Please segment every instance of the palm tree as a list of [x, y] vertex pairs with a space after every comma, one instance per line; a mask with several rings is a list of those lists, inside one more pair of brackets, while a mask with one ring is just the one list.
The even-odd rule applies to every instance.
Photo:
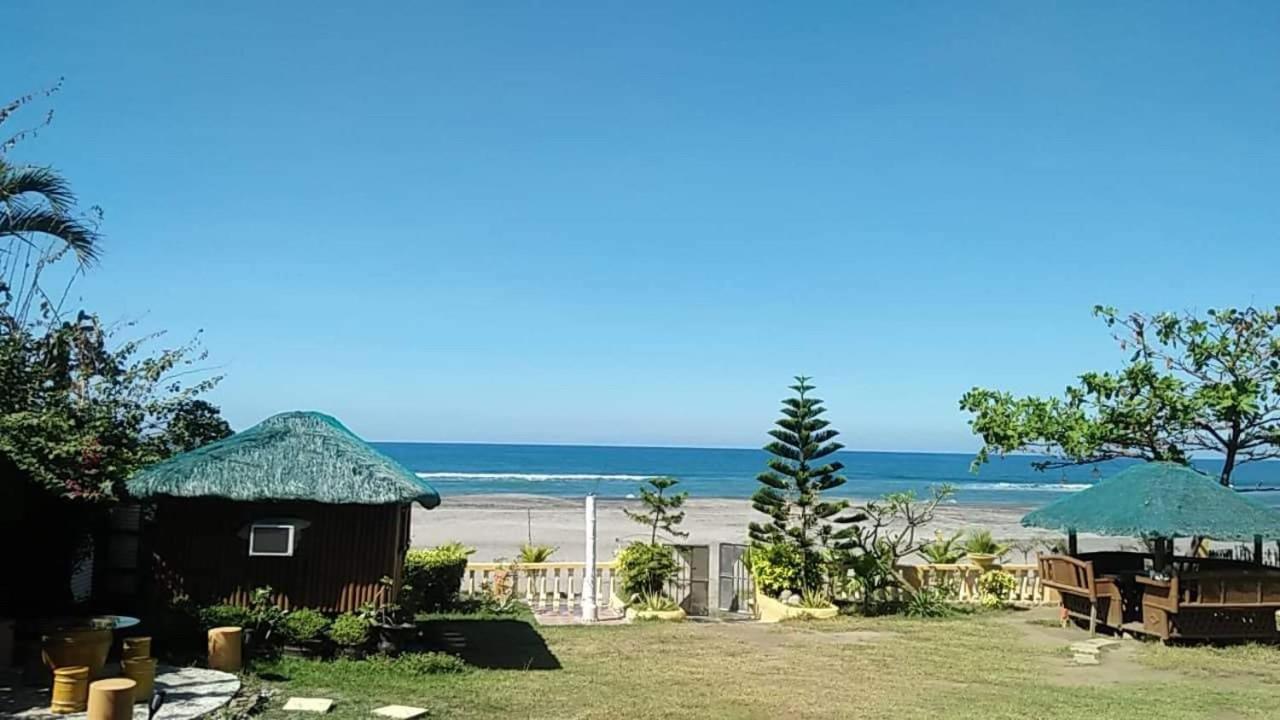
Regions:
[[81, 264], [89, 264], [97, 258], [97, 244], [99, 237], [95, 226], [72, 213], [76, 200], [67, 181], [51, 168], [13, 165], [0, 153], [0, 242], [8, 238], [11, 252], [15, 241], [34, 247], [33, 236], [46, 236], [60, 241], [75, 254]]

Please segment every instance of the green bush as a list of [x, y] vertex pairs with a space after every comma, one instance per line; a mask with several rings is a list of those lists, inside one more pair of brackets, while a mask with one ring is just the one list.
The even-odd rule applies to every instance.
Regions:
[[747, 558], [748, 564], [758, 590], [767, 596], [776, 598], [785, 590], [798, 591], [802, 583], [804, 559], [803, 553], [795, 546], [787, 543], [756, 544], [750, 548]]
[[1001, 607], [1005, 604], [1017, 585], [1017, 579], [1011, 574], [1001, 570], [992, 570], [982, 574], [977, 581], [977, 587], [979, 594], [979, 600], [982, 606], [996, 608]]
[[328, 630], [328, 634], [331, 640], [336, 644], [343, 647], [358, 647], [364, 645], [369, 639], [371, 620], [352, 613], [344, 613], [334, 620]]
[[465, 672], [470, 668], [464, 661], [454, 655], [438, 652], [419, 652], [417, 653], [404, 653], [390, 660], [390, 664], [393, 669], [403, 673], [415, 675], [453, 674]]
[[254, 628], [254, 623], [250, 611], [244, 607], [228, 604], [218, 604], [204, 607], [200, 609], [198, 614], [201, 626], [206, 630], [217, 627], [229, 627]]
[[319, 612], [311, 609], [304, 608], [290, 611], [280, 623], [279, 633], [285, 643], [304, 643], [322, 639], [331, 624], [330, 620]]
[[458, 543], [449, 543], [430, 549], [412, 550], [407, 553], [404, 566], [403, 583], [407, 587], [399, 604], [409, 613], [441, 611], [451, 605], [455, 599], [460, 588], [469, 556], [475, 551]]
[[990, 530], [983, 529], [971, 531], [965, 540], [964, 547], [966, 553], [973, 555], [987, 555], [1004, 556], [1009, 550], [1009, 546], [995, 540]]
[[617, 558], [617, 571], [620, 576], [624, 599], [629, 599], [638, 595], [661, 594], [666, 588], [669, 581], [675, 578], [678, 568], [673, 548], [662, 544], [637, 541], [624, 548]]
[[904, 614], [913, 617], [926, 618], [943, 617], [953, 614], [954, 610], [948, 602], [949, 593], [943, 588], [932, 587], [924, 588], [909, 596], [903, 608]]

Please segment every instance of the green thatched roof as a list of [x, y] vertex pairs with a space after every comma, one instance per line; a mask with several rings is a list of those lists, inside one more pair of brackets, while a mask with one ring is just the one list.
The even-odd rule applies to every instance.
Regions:
[[1185, 466], [1171, 463], [1143, 463], [1126, 469], [1089, 488], [1058, 500], [1021, 518], [1023, 525], [1064, 531], [1090, 532], [1104, 535], [1178, 537], [1202, 536], [1220, 540], [1250, 540], [1256, 535], [1280, 540], [1280, 513], [1219, 484], [1217, 480]]
[[253, 427], [225, 439], [179, 455], [139, 471], [126, 483], [129, 494], [140, 499], [160, 496], [183, 497], [217, 497], [241, 501], [300, 500], [337, 504], [382, 504], [415, 501], [430, 509], [441, 501], [433, 487], [395, 461], [368, 445], [335, 419], [317, 412], [290, 412], [273, 416]]

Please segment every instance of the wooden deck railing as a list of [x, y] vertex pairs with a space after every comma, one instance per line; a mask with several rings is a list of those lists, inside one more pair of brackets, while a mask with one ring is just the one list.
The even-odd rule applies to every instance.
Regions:
[[[469, 563], [463, 577], [461, 591], [465, 594], [479, 593], [495, 581], [514, 582], [515, 595], [536, 611], [570, 613], [581, 607], [582, 582], [585, 564], [581, 562], [549, 562], [514, 566], [504, 563]], [[966, 603], [978, 601], [977, 581], [984, 570], [971, 564], [948, 564], [944, 565], [904, 565], [900, 567], [907, 580], [917, 587], [944, 587], [950, 589], [956, 601]], [[999, 568], [1014, 576], [1017, 583], [1008, 601], [1022, 605], [1042, 604], [1057, 601], [1052, 593], [1041, 585], [1037, 566], [1033, 564], [1006, 564]], [[610, 561], [597, 564], [596, 573], [597, 606], [604, 607], [609, 605], [614, 589], [616, 564]], [[900, 599], [901, 591], [894, 591], [889, 599]]]

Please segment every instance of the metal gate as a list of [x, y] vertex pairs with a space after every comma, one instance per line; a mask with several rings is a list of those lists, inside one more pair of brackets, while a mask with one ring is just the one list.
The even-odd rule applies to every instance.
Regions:
[[750, 614], [754, 609], [754, 584], [745, 562], [748, 546], [740, 544], [720, 543], [719, 548], [718, 607], [720, 611], [729, 613]]
[[690, 616], [706, 616], [710, 614], [709, 600], [710, 576], [710, 551], [708, 545], [674, 545], [679, 570], [670, 590], [670, 594]]

